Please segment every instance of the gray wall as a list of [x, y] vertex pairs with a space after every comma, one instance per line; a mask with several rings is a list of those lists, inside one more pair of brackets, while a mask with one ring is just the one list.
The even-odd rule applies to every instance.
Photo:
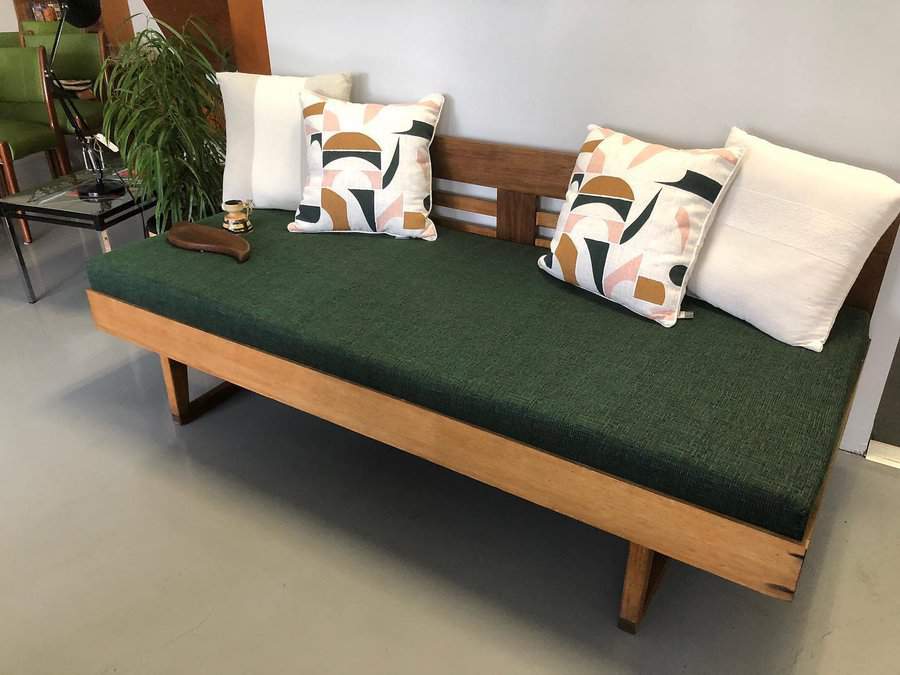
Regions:
[[347, 69], [357, 73], [354, 100], [403, 101], [437, 90], [449, 96], [442, 132], [547, 147], [573, 149], [582, 141], [585, 125], [594, 121], [652, 140], [683, 146], [721, 145], [731, 125], [739, 125], [777, 142], [879, 170], [900, 179], [900, 53], [896, 45], [900, 16], [898, 0], [754, 0], [681, 0], [674, 2], [639, 0], [522, 0], [518, 1], [424, 0], [298, 2], [294, 0], [264, 0], [273, 72], [283, 74], [307, 74]]

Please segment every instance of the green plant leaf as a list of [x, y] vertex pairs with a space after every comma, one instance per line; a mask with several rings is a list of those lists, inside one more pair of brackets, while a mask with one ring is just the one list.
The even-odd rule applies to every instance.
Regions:
[[215, 78], [215, 70], [227, 68], [226, 57], [209, 33], [198, 21], [190, 19], [180, 31], [165, 22], [158, 22], [164, 33], [149, 29], [140, 31], [104, 64], [104, 73], [95, 86], [104, 106], [104, 134], [118, 145], [126, 165], [139, 182], [136, 188], [143, 197], [156, 199], [157, 230], [162, 231], [177, 221], [205, 218], [219, 210], [225, 150], [225, 138], [221, 94]]

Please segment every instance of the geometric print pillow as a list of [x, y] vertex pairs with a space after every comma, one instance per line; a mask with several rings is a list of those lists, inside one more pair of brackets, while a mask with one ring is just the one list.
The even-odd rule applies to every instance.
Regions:
[[432, 199], [432, 170], [429, 150], [444, 102], [442, 94], [432, 94], [414, 104], [390, 105], [349, 103], [310, 92], [301, 92], [307, 168], [302, 200], [288, 229], [293, 232], [328, 232], [349, 231], [386, 234], [400, 238], [437, 239], [436, 229], [429, 217]]
[[699, 150], [680, 150], [646, 142], [592, 124], [579, 152], [549, 252], [538, 260], [539, 267], [553, 276], [619, 304], [668, 328], [676, 323], [691, 270], [717, 206], [735, 174], [743, 152], [740, 147]]

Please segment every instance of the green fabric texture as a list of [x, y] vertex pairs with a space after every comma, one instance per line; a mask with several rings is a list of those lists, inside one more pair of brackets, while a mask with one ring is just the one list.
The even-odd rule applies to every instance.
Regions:
[[691, 298], [684, 305], [696, 316], [667, 329], [540, 272], [536, 262], [543, 249], [442, 229], [436, 243], [348, 233], [292, 234], [285, 230], [292, 213], [256, 211], [250, 261], [240, 265], [228, 257], [177, 250], [161, 238], [140, 242], [93, 259], [87, 268], [92, 288], [165, 316], [407, 400], [698, 505], [793, 538], [801, 537], [825, 474], [850, 392], [867, 348], [868, 314], [844, 308], [822, 353], [786, 346], [739, 320]]
[[[98, 34], [88, 33], [74, 33], [64, 35], [61, 40], [53, 64], [53, 69], [57, 77], [64, 80], [69, 79], [84, 79], [97, 80], [102, 65], [99, 39]], [[24, 35], [25, 47], [44, 47], [46, 51], [48, 60], [52, 51], [55, 35], [41, 34], [43, 35]]]
[[39, 62], [38, 48], [0, 48], [0, 141], [8, 143], [16, 160], [38, 152], [56, 148], [56, 137], [49, 125], [42, 84], [43, 78]]
[[[43, 89], [43, 74], [40, 69], [39, 52], [38, 48], [5, 47], [0, 49], [0, 103], [7, 102], [19, 103], [44, 102]], [[0, 116], [9, 117], [4, 106], [0, 106]]]
[[41, 151], [56, 149], [56, 136], [49, 126], [30, 122], [24, 122], [13, 120], [0, 119], [0, 142], [8, 142], [14, 159], [19, 159]]
[[[61, 41], [53, 66], [54, 71], [58, 78], [65, 80], [70, 79], [83, 79], [96, 80], [102, 67], [99, 38], [96, 33], [81, 33], [66, 34]], [[95, 100], [83, 100], [75, 98], [71, 100], [90, 130], [99, 130], [102, 125], [102, 103]], [[25, 36], [26, 47], [44, 46], [49, 59], [55, 35], [39, 34]], [[69, 121], [58, 99], [55, 103], [57, 119], [64, 134], [75, 134], [74, 127]]]
[[15, 48], [20, 46], [19, 32], [0, 32], [0, 48]]
[[46, 104], [41, 97], [40, 101], [32, 102], [0, 102], [0, 118], [25, 122], [32, 122], [40, 124], [49, 128], [49, 122]]

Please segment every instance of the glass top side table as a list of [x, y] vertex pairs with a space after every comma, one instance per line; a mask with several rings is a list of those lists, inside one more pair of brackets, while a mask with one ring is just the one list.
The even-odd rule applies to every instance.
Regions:
[[[0, 215], [18, 265], [19, 273], [29, 303], [35, 303], [36, 299], [18, 239], [13, 228], [13, 221], [22, 218], [27, 220], [96, 231], [104, 253], [111, 251], [107, 229], [134, 216], [142, 215], [155, 206], [155, 200], [142, 200], [128, 191], [116, 197], [93, 200], [79, 198], [77, 191], [78, 186], [94, 180], [94, 174], [87, 171], [81, 171], [52, 180], [42, 185], [0, 198]], [[153, 227], [153, 213], [142, 220], [145, 239]], [[117, 175], [128, 185], [134, 184], [121, 169], [107, 179], [114, 180]]]

